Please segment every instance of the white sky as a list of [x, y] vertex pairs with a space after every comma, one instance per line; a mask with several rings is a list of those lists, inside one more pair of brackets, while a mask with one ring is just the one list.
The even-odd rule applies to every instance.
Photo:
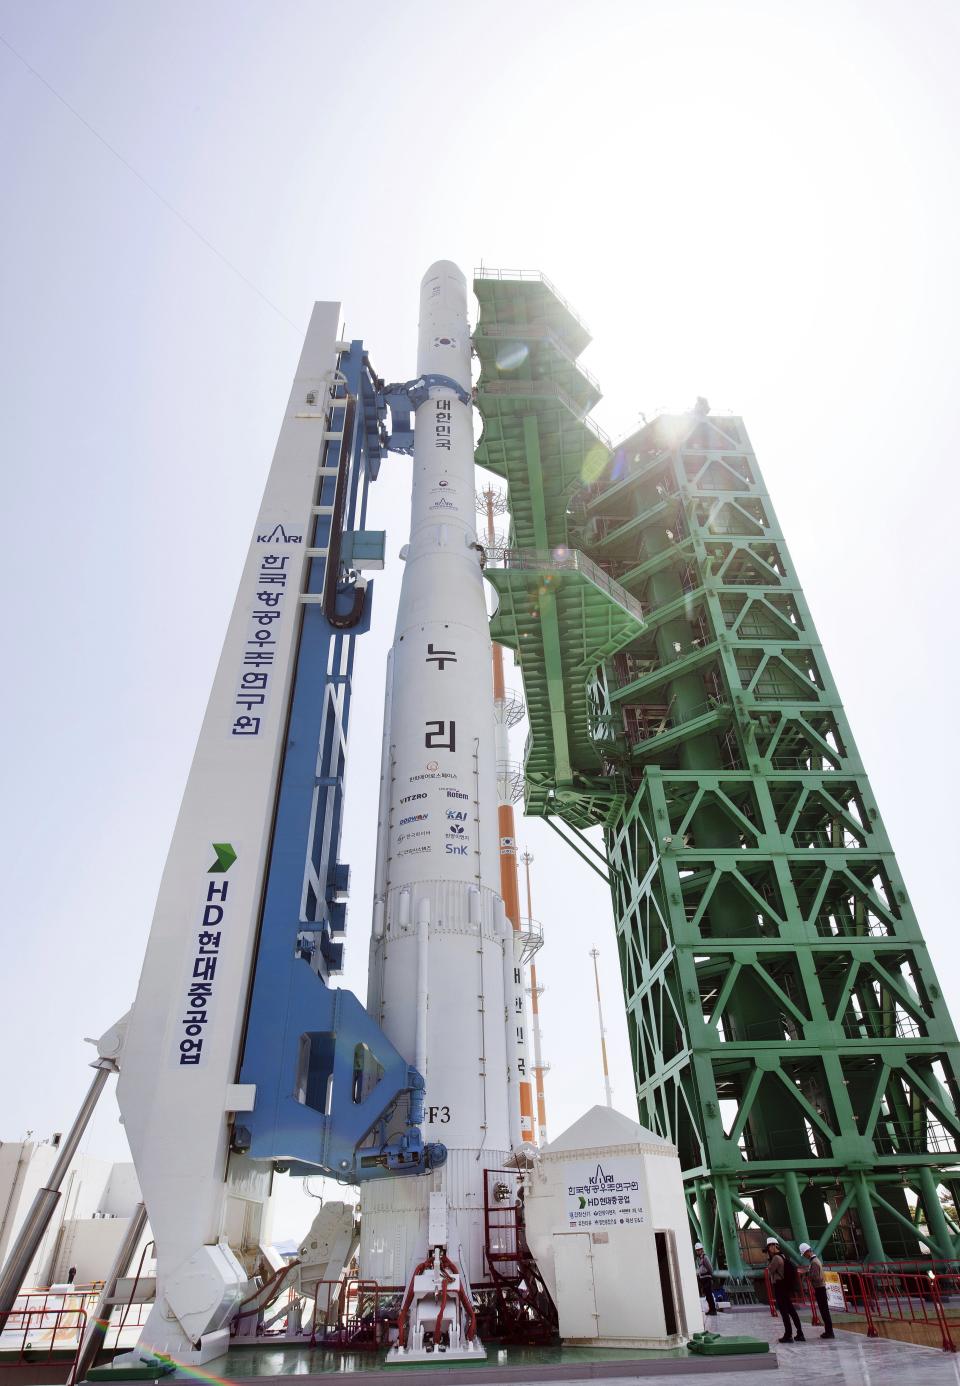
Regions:
[[[959, 10], [948, 2], [612, 0], [343, 5], [253, 0], [0, 0], [0, 33], [78, 116], [0, 43], [0, 442], [8, 531], [5, 594], [2, 1087], [0, 1138], [67, 1125], [90, 1076], [82, 1036], [102, 1033], [132, 999], [164, 858], [312, 300], [341, 299], [349, 333], [363, 336], [379, 372], [401, 379], [414, 373], [418, 280], [433, 258], [544, 270], [591, 324], [595, 339], [585, 358], [607, 393], [595, 416], [617, 438], [660, 407], [686, 407], [698, 394], [744, 415], [947, 996], [960, 1016], [953, 903], [957, 737], [956, 572], [949, 441], [957, 425]], [[541, 959], [550, 1123], [556, 1133], [602, 1095], [588, 949], [600, 948], [616, 1103], [633, 1110], [608, 898], [601, 883], [534, 821], [519, 830], [535, 856], [535, 910], [548, 933]], [[387, 527], [391, 566], [377, 582], [376, 630], [359, 644], [345, 856], [355, 867], [346, 984], [363, 994], [376, 808], [370, 796], [408, 495], [408, 462], [392, 457], [373, 491], [372, 524]], [[111, 1098], [91, 1128], [87, 1149], [121, 1158], [122, 1140]], [[288, 1208], [277, 1235], [301, 1231]]]

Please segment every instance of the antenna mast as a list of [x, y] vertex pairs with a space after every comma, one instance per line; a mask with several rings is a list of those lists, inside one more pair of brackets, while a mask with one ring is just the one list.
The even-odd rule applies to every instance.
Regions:
[[604, 1024], [597, 961], [600, 952], [595, 947], [589, 952], [593, 961], [600, 1033], [601, 1050], [606, 1106], [612, 1109], [612, 1091], [609, 1076], [606, 1043], [606, 1033]]
[[[538, 985], [535, 959], [531, 958], [529, 969], [530, 979], [529, 993], [531, 998], [532, 1026], [534, 1055], [533, 1067], [535, 1091], [538, 1134], [538, 1141], [541, 1146], [546, 1144], [548, 1140], [543, 1076], [549, 1068], [549, 1064], [544, 1063], [542, 1057], [542, 1038], [539, 1007], [539, 998], [544, 988]], [[532, 931], [533, 923], [530, 865], [534, 859], [530, 851], [524, 851], [520, 858], [525, 868], [528, 917]]]

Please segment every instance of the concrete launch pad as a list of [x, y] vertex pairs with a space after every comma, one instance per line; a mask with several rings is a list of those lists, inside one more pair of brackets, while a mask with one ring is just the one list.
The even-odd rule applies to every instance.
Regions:
[[348, 1354], [305, 1350], [292, 1352], [260, 1348], [236, 1350], [206, 1365], [211, 1378], [229, 1381], [232, 1386], [262, 1386], [263, 1381], [297, 1376], [298, 1386], [306, 1386], [311, 1379], [326, 1380], [330, 1375], [349, 1376], [350, 1382], [372, 1386], [401, 1375], [406, 1386], [431, 1386], [440, 1371], [444, 1385], [505, 1386], [511, 1383], [602, 1381], [641, 1378], [645, 1381], [677, 1380], [723, 1373], [726, 1381], [730, 1374], [777, 1370], [777, 1354], [700, 1358], [684, 1350], [604, 1350], [584, 1348], [490, 1349], [486, 1363], [416, 1364], [384, 1368], [384, 1354]]
[[[724, 1335], [748, 1333], [771, 1343], [771, 1353], [761, 1356], [696, 1359], [681, 1351], [668, 1353], [641, 1351], [631, 1353], [588, 1349], [509, 1350], [502, 1361], [497, 1348], [490, 1348], [488, 1363], [484, 1366], [440, 1368], [444, 1386], [488, 1382], [493, 1386], [530, 1382], [606, 1382], [641, 1379], [645, 1386], [671, 1386], [687, 1377], [705, 1379], [714, 1373], [725, 1386], [756, 1386], [768, 1379], [780, 1386], [900, 1386], [907, 1380], [927, 1386], [959, 1386], [960, 1363], [956, 1357], [940, 1350], [862, 1336], [839, 1328], [834, 1342], [820, 1342], [816, 1328], [806, 1342], [782, 1347], [776, 1341], [782, 1326], [764, 1308], [722, 1314], [717, 1330]], [[387, 1376], [402, 1373], [405, 1386], [427, 1386], [431, 1371], [415, 1367], [380, 1370], [379, 1358], [371, 1354], [289, 1353], [276, 1349], [233, 1349], [227, 1356], [206, 1365], [202, 1380], [228, 1380], [235, 1386], [261, 1386], [265, 1379], [296, 1376], [300, 1386], [327, 1379], [334, 1373], [349, 1374], [352, 1382], [383, 1384]], [[183, 1373], [196, 1380], [200, 1373]]]

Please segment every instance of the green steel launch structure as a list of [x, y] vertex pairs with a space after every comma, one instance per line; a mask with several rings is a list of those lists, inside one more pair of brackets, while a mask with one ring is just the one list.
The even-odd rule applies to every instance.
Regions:
[[476, 460], [507, 483], [512, 526], [503, 550], [489, 556], [487, 574], [500, 599], [491, 634], [514, 651], [522, 672], [530, 727], [524, 759], [525, 810], [546, 820], [610, 885], [641, 1122], [678, 1145], [694, 1232], [733, 1275], [760, 1261], [766, 1235], [817, 1244], [832, 1260], [953, 1259], [960, 1250], [960, 1050], [958, 1040], [742, 420], [713, 415], [703, 400], [687, 415], [660, 416], [617, 447], [588, 419], [600, 388], [576, 360], [590, 339], [578, 316], [543, 276], [481, 269], [473, 282], [480, 307], [474, 347], [482, 365], [475, 398], [484, 423]]

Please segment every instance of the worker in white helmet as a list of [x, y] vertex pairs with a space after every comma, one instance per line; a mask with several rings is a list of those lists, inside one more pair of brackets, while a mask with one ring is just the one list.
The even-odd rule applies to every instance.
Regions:
[[820, 1336], [824, 1339], [831, 1339], [835, 1337], [826, 1288], [823, 1262], [808, 1243], [802, 1242], [799, 1246], [799, 1250], [806, 1263], [805, 1270], [814, 1292], [819, 1313], [825, 1330]]
[[706, 1300], [707, 1308], [706, 1312], [708, 1316], [715, 1316], [718, 1312], [713, 1293], [714, 1283], [714, 1269], [702, 1243], [698, 1241], [695, 1245], [696, 1266], [699, 1294]]
[[799, 1276], [796, 1265], [784, 1253], [778, 1240], [774, 1237], [768, 1237], [766, 1245], [768, 1260], [768, 1272], [775, 1302], [783, 1322], [784, 1332], [779, 1343], [805, 1342], [801, 1324], [793, 1302], [793, 1296], [799, 1285]]

